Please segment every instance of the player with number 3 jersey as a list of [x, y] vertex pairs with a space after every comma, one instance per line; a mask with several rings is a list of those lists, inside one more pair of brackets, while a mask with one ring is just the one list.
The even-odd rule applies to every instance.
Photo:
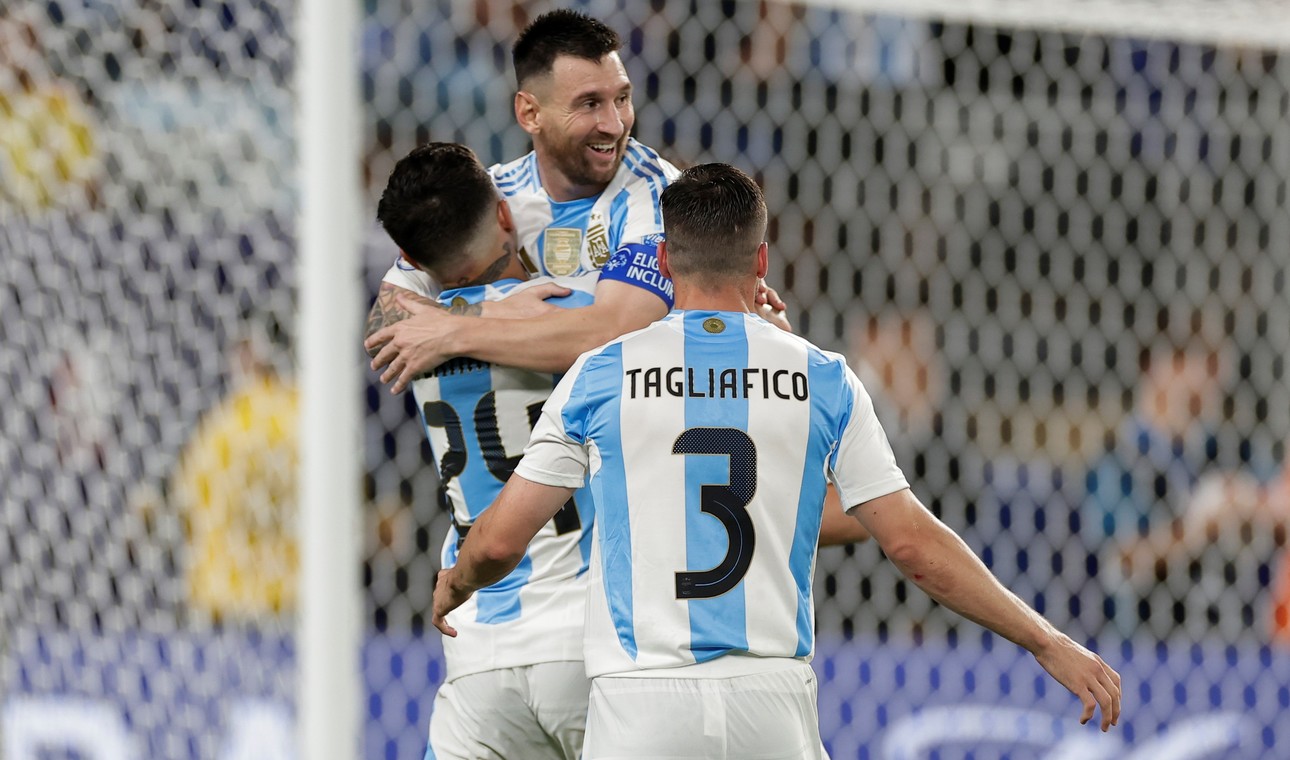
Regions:
[[[536, 483], [589, 489], [597, 508], [597, 544], [593, 563], [586, 657], [589, 677], [707, 664], [714, 678], [745, 673], [781, 658], [807, 660], [813, 649], [812, 573], [829, 470], [837, 469], [844, 503], [860, 503], [907, 487], [864, 389], [839, 354], [826, 353], [750, 314], [710, 310], [684, 310], [583, 357], [551, 397], [516, 473]], [[723, 658], [732, 653], [754, 658]]]

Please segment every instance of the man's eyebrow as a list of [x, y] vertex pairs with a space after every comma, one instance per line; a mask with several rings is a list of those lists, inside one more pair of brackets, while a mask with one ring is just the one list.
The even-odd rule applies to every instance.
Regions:
[[620, 87], [616, 89], [590, 87], [576, 92], [570, 99], [576, 101], [595, 96], [601, 96], [607, 92], [612, 92], [615, 94], [620, 94], [633, 91], [633, 87], [630, 82], [626, 82]]

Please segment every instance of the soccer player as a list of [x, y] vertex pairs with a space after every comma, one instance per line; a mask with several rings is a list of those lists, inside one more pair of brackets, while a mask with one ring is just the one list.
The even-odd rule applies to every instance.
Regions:
[[[658, 270], [656, 245], [663, 233], [657, 198], [678, 170], [652, 150], [629, 137], [634, 121], [632, 86], [618, 53], [622, 40], [602, 22], [568, 9], [539, 15], [521, 34], [512, 51], [518, 90], [513, 101], [517, 123], [532, 136], [533, 151], [519, 159], [489, 168], [496, 186], [509, 205], [519, 234], [520, 255], [532, 273], [559, 276], [600, 270], [594, 304], [582, 310], [557, 310], [529, 319], [490, 319], [496, 313], [491, 305], [482, 308], [482, 319], [456, 315], [413, 302], [408, 295], [432, 293], [430, 279], [403, 263], [390, 268], [369, 318], [366, 347], [394, 393], [404, 390], [412, 379], [452, 357], [464, 356], [528, 369], [565, 372], [580, 353], [665, 316], [672, 304], [672, 285]], [[770, 290], [768, 316], [782, 318], [783, 302]]]
[[[514, 757], [575, 759], [580, 756], [589, 689], [581, 653], [591, 521], [589, 497], [574, 497], [539, 531], [515, 570], [478, 594], [456, 617], [466, 636], [443, 642], [448, 673], [434, 701], [427, 757], [446, 758]], [[489, 174], [468, 147], [451, 143], [430, 143], [414, 150], [396, 164], [378, 205], [378, 218], [411, 268], [457, 286], [438, 294], [442, 306], [477, 306], [550, 281], [568, 288], [569, 295], [552, 301], [568, 308], [592, 303], [596, 273], [530, 280], [516, 252], [516, 230], [508, 204], [498, 198]], [[442, 565], [449, 568], [456, 560], [458, 546], [479, 514], [493, 502], [516, 464], [535, 417], [554, 386], [554, 376], [462, 358], [445, 363], [412, 384], [439, 472], [441, 499], [454, 521], [442, 549]]]
[[1051, 675], [1080, 698], [1084, 723], [1101, 707], [1103, 731], [1119, 720], [1120, 677], [1093, 653], [1073, 642], [1001, 585], [959, 537], [932, 516], [911, 493], [860, 381], [837, 354], [827, 353], [754, 317], [756, 282], [767, 269], [766, 211], [759, 187], [735, 168], [711, 163], [687, 170], [661, 197], [667, 236], [659, 251], [660, 270], [675, 281], [677, 309], [663, 320], [581, 356], [548, 399], [522, 460], [496, 502], [473, 526], [454, 567], [440, 573], [434, 600], [434, 623], [448, 636], [456, 635], [457, 607], [516, 564], [533, 534], [558, 511], [575, 488], [589, 487], [595, 511], [585, 657], [592, 688], [584, 757], [822, 757], [813, 671], [812, 575], [825, 483], [833, 480], [843, 501], [905, 575], [941, 603], [1028, 649]]

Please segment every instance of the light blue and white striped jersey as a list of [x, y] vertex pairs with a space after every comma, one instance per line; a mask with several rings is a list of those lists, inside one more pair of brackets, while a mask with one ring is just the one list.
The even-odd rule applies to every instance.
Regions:
[[[866, 391], [841, 355], [823, 351], [749, 313], [675, 310], [663, 320], [581, 356], [548, 400], [516, 472], [534, 482], [567, 487], [589, 486], [596, 512], [588, 613], [586, 657], [589, 676], [644, 673], [700, 663], [757, 663], [749, 657], [721, 658], [728, 654], [809, 660], [814, 647], [812, 581], [826, 485], [831, 479], [849, 507], [907, 487]], [[676, 676], [715, 672], [713, 667], [667, 673]]]
[[[480, 591], [449, 617], [462, 635], [444, 640], [449, 680], [475, 672], [554, 661], [581, 660], [586, 581], [590, 553], [592, 512], [589, 495], [582, 491], [540, 531], [517, 568], [501, 581]], [[444, 568], [456, 564], [460, 537], [497, 496], [517, 463], [540, 410], [556, 383], [555, 375], [493, 365], [464, 357], [448, 361], [412, 384], [413, 391], [440, 475], [440, 498], [451, 511], [455, 527], [447, 535], [441, 554]], [[460, 300], [473, 304], [501, 297], [549, 281], [571, 289], [571, 295], [549, 301], [570, 308], [591, 304], [597, 275], [593, 273], [578, 276], [502, 281], [487, 285], [444, 291], [437, 299], [446, 306]]]
[[[679, 170], [646, 146], [629, 137], [624, 160], [607, 188], [596, 196], [565, 202], [553, 201], [542, 186], [535, 152], [510, 162], [488, 168], [500, 196], [507, 201], [518, 232], [520, 256], [532, 275], [562, 276], [602, 270], [602, 280], [624, 281], [657, 294], [670, 308], [673, 302], [672, 283], [659, 272], [656, 248], [664, 233], [659, 201], [663, 188], [679, 175]], [[385, 275], [384, 281], [431, 298], [435, 290], [433, 280], [399, 257]]]

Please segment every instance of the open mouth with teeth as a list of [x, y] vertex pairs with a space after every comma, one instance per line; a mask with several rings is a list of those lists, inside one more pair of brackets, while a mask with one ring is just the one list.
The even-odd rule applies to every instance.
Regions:
[[599, 155], [610, 157], [616, 153], [617, 143], [605, 143], [603, 144], [589, 144], [588, 146], [591, 150]]

